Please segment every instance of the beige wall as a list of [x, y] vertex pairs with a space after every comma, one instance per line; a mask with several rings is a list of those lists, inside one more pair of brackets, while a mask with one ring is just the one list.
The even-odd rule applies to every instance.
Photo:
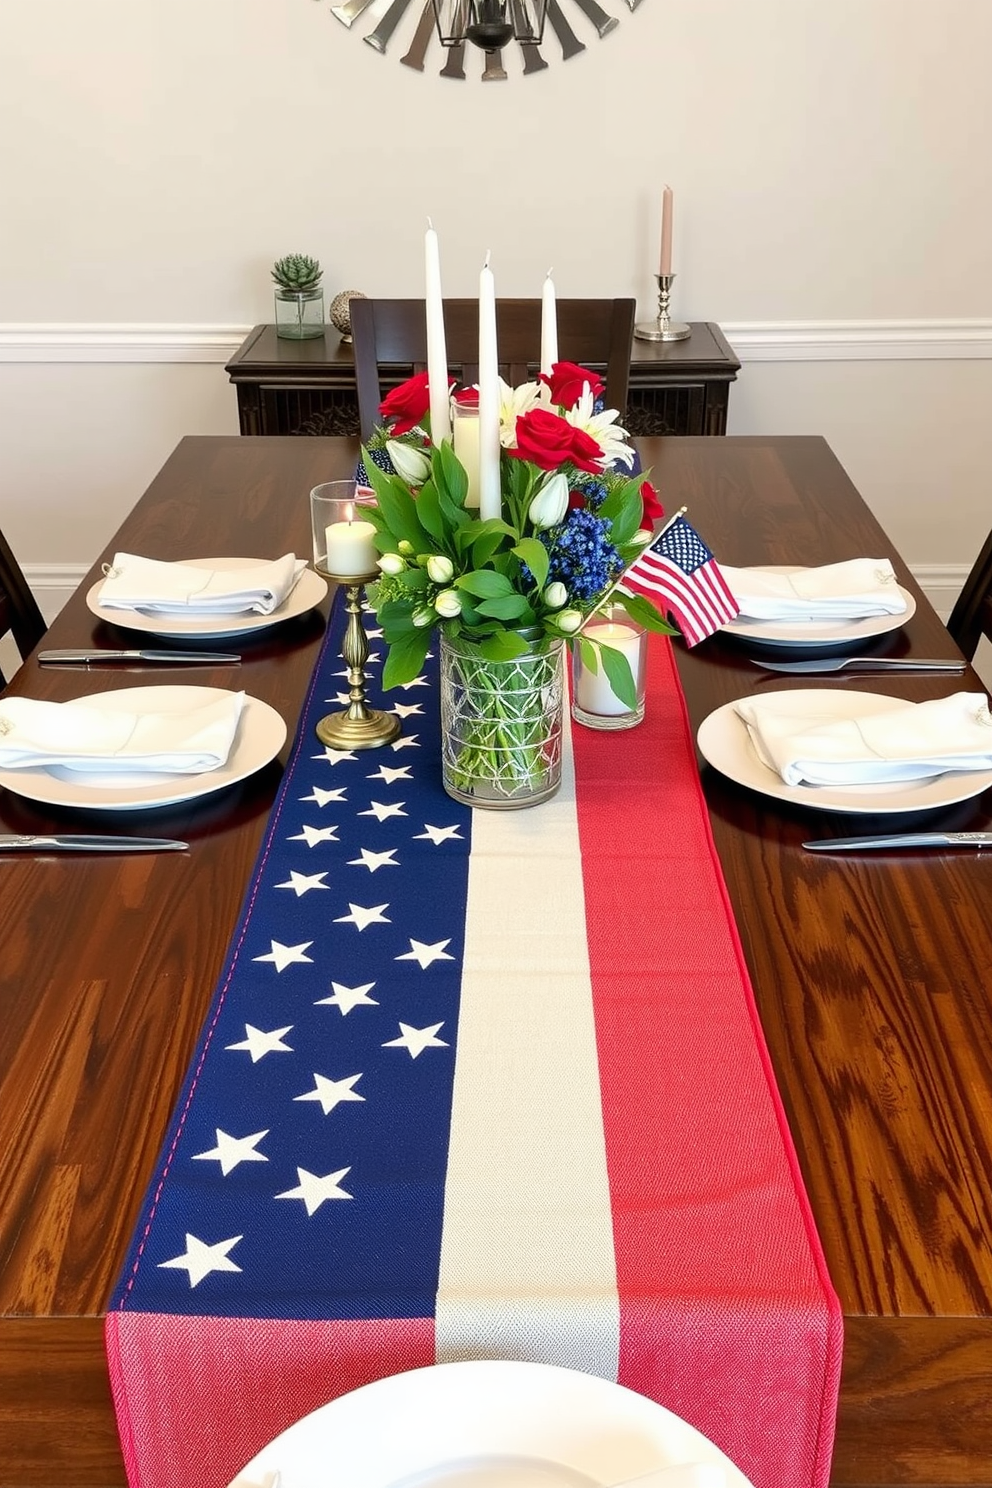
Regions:
[[[362, 43], [365, 17], [349, 32], [332, 17], [328, 0], [58, 0], [0, 4], [0, 182], [0, 519], [41, 587], [90, 560], [182, 433], [235, 430], [235, 400], [222, 366], [244, 328], [272, 316], [268, 269], [278, 254], [299, 249], [321, 257], [328, 291], [420, 293], [422, 232], [429, 212], [440, 232], [446, 292], [473, 294], [483, 253], [491, 248], [500, 293], [535, 294], [550, 263], [561, 294], [633, 293], [651, 315], [661, 185], [676, 189], [676, 312], [686, 318], [720, 320], [746, 363], [730, 404], [734, 432], [824, 432], [906, 556], [938, 585], [952, 583], [989, 525], [992, 192], [990, 186], [992, 4], [983, 0], [731, 0], [603, 0], [621, 24], [601, 41], [572, 0], [561, 0], [587, 51], [565, 64], [549, 34], [547, 71], [524, 79], [513, 56], [507, 83], [441, 80], [436, 42], [423, 75], [399, 65], [421, 6], [412, 4], [385, 58]], [[215, 333], [213, 360], [199, 346], [203, 327]], [[126, 350], [133, 332], [145, 332], [146, 352]]]

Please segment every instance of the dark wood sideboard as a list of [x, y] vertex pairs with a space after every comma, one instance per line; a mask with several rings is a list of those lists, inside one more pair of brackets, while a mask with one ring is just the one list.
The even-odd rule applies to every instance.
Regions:
[[[273, 324], [255, 326], [226, 368], [237, 393], [241, 434], [252, 435], [357, 435], [359, 431], [356, 389], [352, 349], [329, 324], [322, 336], [300, 341], [278, 338]], [[623, 422], [633, 435], [722, 435], [726, 430], [730, 386], [741, 367], [716, 323], [692, 323], [692, 334], [687, 340], [664, 343], [633, 341], [628, 405]], [[397, 385], [411, 370], [397, 367], [395, 377], [384, 376], [384, 385]]]

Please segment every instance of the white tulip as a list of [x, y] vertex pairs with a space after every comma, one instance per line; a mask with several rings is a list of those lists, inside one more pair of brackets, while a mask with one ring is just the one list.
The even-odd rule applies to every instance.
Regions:
[[545, 588], [543, 595], [543, 600], [546, 607], [552, 610], [560, 609], [566, 602], [568, 598], [568, 592], [565, 584], [559, 581], [554, 581]]
[[405, 570], [407, 566], [406, 562], [399, 554], [387, 553], [377, 559], [377, 565], [383, 574], [394, 576], [399, 574]]
[[430, 457], [421, 450], [399, 440], [388, 440], [386, 446], [386, 451], [396, 472], [403, 480], [412, 485], [421, 486], [430, 474]]
[[428, 575], [432, 582], [439, 584], [448, 584], [454, 576], [454, 567], [450, 559], [443, 555], [431, 555], [428, 559], [426, 566]]
[[453, 618], [459, 615], [462, 609], [462, 599], [458, 591], [454, 589], [447, 589], [440, 592], [435, 598], [434, 607], [438, 614], [445, 618]]
[[553, 473], [532, 498], [529, 509], [529, 518], [534, 527], [539, 530], [550, 528], [561, 522], [568, 508], [569, 492], [567, 478], [560, 471]]
[[565, 634], [573, 634], [582, 626], [584, 616], [579, 611], [572, 609], [562, 611], [555, 616], [555, 624], [560, 631]]
[[420, 605], [415, 607], [411, 614], [411, 620], [414, 626], [418, 628], [427, 628], [434, 624], [436, 617], [435, 612], [432, 607], [425, 605]]

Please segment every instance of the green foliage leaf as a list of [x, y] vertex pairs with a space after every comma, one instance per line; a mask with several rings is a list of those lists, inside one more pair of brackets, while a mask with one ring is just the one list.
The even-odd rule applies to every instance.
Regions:
[[472, 562], [475, 568], [480, 569], [485, 567], [492, 559], [500, 547], [505, 541], [505, 534], [492, 531], [486, 531], [477, 536], [471, 545]]
[[612, 599], [621, 605], [629, 616], [649, 630], [661, 634], [673, 635], [678, 633], [676, 627], [672, 626], [655, 608], [650, 602], [640, 595], [629, 595], [615, 590]]
[[605, 643], [596, 643], [600, 652], [600, 658], [610, 686], [615, 695], [631, 710], [636, 709], [637, 699], [633, 674], [626, 655]]
[[454, 580], [455, 586], [483, 599], [489, 599], [512, 594], [514, 590], [509, 579], [504, 575], [492, 569], [480, 569], [460, 576]]
[[447, 523], [441, 509], [438, 491], [432, 480], [427, 480], [421, 488], [416, 499], [415, 508], [418, 519], [424, 528], [442, 549], [446, 548], [448, 535]]
[[494, 661], [510, 660], [528, 651], [528, 642], [516, 630], [500, 630], [480, 641], [479, 650], [486, 659]]
[[398, 541], [405, 539], [411, 543], [415, 551], [420, 552], [431, 546], [426, 532], [418, 517], [416, 504], [403, 482], [396, 476], [381, 472], [363, 448], [363, 461], [376, 496], [376, 500], [383, 522], [382, 529]]
[[577, 643], [583, 668], [595, 674], [599, 672], [599, 662], [598, 647], [591, 642], [580, 632], [574, 639], [573, 644]]
[[531, 571], [538, 589], [543, 589], [547, 581], [550, 559], [548, 550], [539, 539], [532, 537], [524, 537], [514, 546], [513, 551]]
[[480, 614], [504, 620], [522, 620], [526, 623], [532, 623], [535, 617], [527, 599], [521, 595], [512, 593], [503, 596], [483, 600], [477, 608]]
[[611, 490], [599, 509], [599, 515], [609, 520], [611, 524], [611, 540], [616, 547], [628, 542], [639, 528], [643, 512], [643, 504], [639, 489], [643, 478], [639, 473], [637, 477], [620, 482]]
[[464, 508], [468, 487], [468, 476], [454, 454], [453, 447], [449, 441], [445, 441], [435, 449], [432, 456], [432, 477], [442, 501], [446, 498], [455, 508]]
[[423, 669], [432, 636], [431, 628], [417, 629], [411, 628], [409, 632], [390, 641], [389, 648], [383, 671], [383, 686], [385, 690], [414, 680]]

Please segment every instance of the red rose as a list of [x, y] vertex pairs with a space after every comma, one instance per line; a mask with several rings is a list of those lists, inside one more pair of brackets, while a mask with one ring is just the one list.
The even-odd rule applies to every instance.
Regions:
[[551, 377], [541, 373], [541, 380], [549, 388], [553, 402], [557, 405], [569, 409], [575, 406], [581, 396], [585, 384], [589, 385], [594, 400], [604, 391], [604, 384], [597, 374], [572, 362], [560, 361], [553, 364]]
[[380, 405], [380, 412], [390, 427], [391, 434], [395, 437], [409, 432], [427, 415], [430, 405], [428, 374], [424, 372], [416, 375], [389, 392]]
[[598, 475], [602, 469], [602, 451], [594, 439], [559, 415], [539, 407], [517, 417], [515, 433], [517, 446], [506, 452], [513, 457], [529, 461], [546, 470], [554, 470], [566, 463], [572, 463], [577, 469]]
[[641, 483], [640, 492], [642, 503], [642, 519], [640, 525], [641, 529], [652, 529], [655, 520], [664, 516], [664, 509], [659, 499], [657, 491], [649, 481], [645, 480]]

